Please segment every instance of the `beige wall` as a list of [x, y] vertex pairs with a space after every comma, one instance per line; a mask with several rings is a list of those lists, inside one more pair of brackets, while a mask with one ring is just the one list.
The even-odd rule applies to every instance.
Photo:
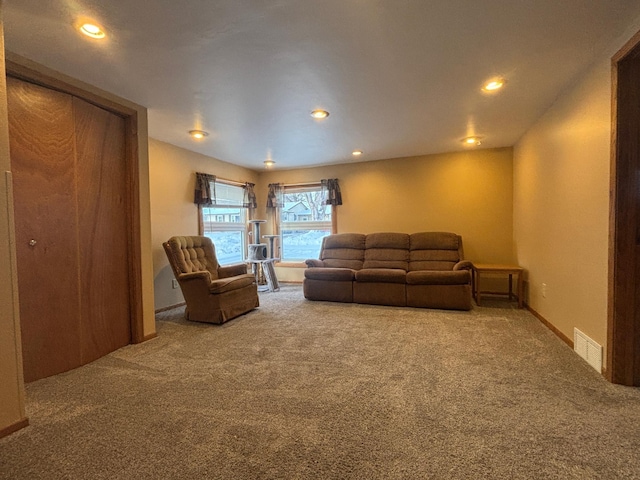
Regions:
[[[171, 287], [172, 273], [160, 244], [171, 236], [197, 234], [197, 207], [193, 204], [194, 172], [199, 171], [238, 181], [255, 182], [258, 205], [255, 217], [270, 221], [263, 227], [262, 233], [271, 233], [273, 220], [265, 207], [268, 184], [316, 182], [324, 178], [339, 178], [344, 205], [337, 207], [338, 232], [360, 232], [393, 231], [410, 233], [420, 231], [451, 231], [462, 235], [467, 259], [484, 262], [513, 262], [512, 207], [513, 177], [511, 148], [491, 149], [291, 170], [256, 172], [155, 140], [150, 139], [152, 237], [155, 284], [155, 308], [160, 309], [183, 301], [180, 291]], [[303, 281], [303, 268], [288, 268], [278, 267], [278, 278], [283, 281]]]
[[[530, 306], [572, 340], [573, 328], [577, 327], [602, 345], [606, 345], [607, 319], [608, 238], [611, 114], [611, 71], [609, 58], [603, 58], [569, 91], [559, 98], [546, 114], [525, 134], [515, 147], [514, 162], [514, 236], [517, 247], [516, 254], [519, 263], [528, 270], [528, 301]], [[542, 293], [542, 283], [547, 284], [545, 297]]]
[[[355, 163], [305, 169], [262, 172], [258, 190], [258, 216], [269, 220], [266, 230], [271, 228], [271, 219], [264, 209], [268, 183], [295, 183], [319, 181], [324, 178], [339, 178], [344, 205], [337, 207], [338, 233], [351, 232], [369, 233], [379, 231], [392, 231], [410, 233], [421, 231], [448, 231], [462, 235], [466, 258], [478, 262], [507, 263], [513, 261], [512, 208], [512, 148], [473, 150], [463, 152]], [[302, 268], [281, 268], [277, 268], [279, 279], [285, 281], [302, 281]]]
[[258, 178], [258, 173], [248, 169], [234, 165], [177, 147], [154, 139], [149, 139], [152, 240], [152, 247], [154, 278], [155, 308], [159, 309], [180, 303], [184, 301], [180, 290], [172, 288], [171, 282], [174, 277], [161, 244], [173, 235], [198, 235], [198, 210], [194, 202], [195, 172], [209, 173], [225, 179], [256, 183]]
[[[4, 60], [4, 45], [2, 24], [0, 20], [0, 55], [2, 55], [0, 73], [0, 170], [2, 174], [0, 192], [0, 236], [0, 284], [0, 335], [0, 431], [11, 428], [25, 419], [21, 348], [17, 291], [17, 285], [11, 185], [6, 88]], [[0, 19], [2, 12], [2, 2], [0, 2]]]
[[[527, 292], [529, 305], [572, 341], [575, 326], [605, 348], [605, 362], [607, 337], [609, 198], [611, 127], [611, 58], [640, 28], [640, 19], [636, 19], [578, 81], [558, 98], [546, 113], [526, 133], [514, 147], [514, 235], [517, 261], [528, 270]], [[546, 284], [546, 296], [542, 291], [542, 283]]]

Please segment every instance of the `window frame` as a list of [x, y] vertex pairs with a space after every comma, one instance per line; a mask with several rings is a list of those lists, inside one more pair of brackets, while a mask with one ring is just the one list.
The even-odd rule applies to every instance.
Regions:
[[[215, 232], [231, 232], [240, 231], [242, 244], [241, 259], [239, 262], [235, 261], [232, 263], [223, 263], [218, 259], [220, 265], [230, 265], [240, 263], [245, 263], [247, 260], [247, 252], [249, 240], [249, 232], [248, 223], [252, 218], [252, 209], [241, 205], [219, 205], [215, 203], [211, 205], [198, 205], [198, 234], [205, 237], [210, 230], [205, 231], [205, 224], [217, 224], [218, 228], [210, 231]], [[217, 218], [222, 215], [218, 212], [210, 214], [215, 219], [205, 222], [205, 215], [204, 208], [227, 209], [233, 209], [240, 212], [240, 222], [218, 222]], [[224, 185], [241, 189], [244, 197], [244, 184], [238, 182], [216, 178], [215, 185]], [[241, 230], [237, 226], [242, 226]], [[222, 214], [223, 219], [225, 214]]]
[[[309, 221], [297, 222], [282, 222], [282, 211], [284, 205], [275, 209], [274, 224], [274, 232], [278, 237], [279, 243], [278, 248], [279, 252], [277, 265], [284, 267], [305, 267], [304, 260], [286, 260], [282, 258], [283, 246], [283, 239], [282, 234], [283, 228], [283, 223], [291, 224], [292, 223], [305, 224], [303, 230], [317, 230], [319, 226], [323, 227], [330, 223], [330, 234], [337, 234], [337, 210], [335, 205], [330, 205], [331, 209], [331, 220], [326, 222], [313, 222]], [[311, 183], [283, 185], [283, 199], [286, 194], [287, 190], [310, 191], [322, 190], [323, 187], [320, 181]]]

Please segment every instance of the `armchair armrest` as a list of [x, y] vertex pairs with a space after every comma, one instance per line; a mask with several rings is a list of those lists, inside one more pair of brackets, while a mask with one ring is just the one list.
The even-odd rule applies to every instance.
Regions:
[[220, 278], [226, 278], [239, 275], [246, 274], [247, 272], [247, 264], [232, 264], [234, 265], [222, 266], [218, 266], [218, 273]]
[[473, 266], [472, 262], [468, 261], [461, 261], [454, 265], [453, 269], [454, 271], [459, 270], [470, 270], [474, 267]]
[[196, 304], [207, 295], [211, 284], [211, 276], [209, 271], [197, 271], [195, 272], [179, 274], [177, 279], [180, 285], [180, 288], [187, 302], [196, 302]]
[[178, 280], [187, 282], [200, 280], [204, 280], [207, 284], [211, 283], [211, 274], [207, 271], [196, 271], [198, 272], [183, 273], [178, 276]]
[[324, 266], [324, 262], [322, 260], [314, 259], [308, 259], [304, 261], [308, 268], [315, 267], [322, 267]]

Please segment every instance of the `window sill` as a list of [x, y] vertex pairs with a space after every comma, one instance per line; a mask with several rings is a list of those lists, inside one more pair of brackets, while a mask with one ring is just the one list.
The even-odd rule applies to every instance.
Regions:
[[306, 264], [303, 262], [291, 262], [284, 261], [286, 262], [278, 262], [274, 265], [277, 267], [288, 268], [306, 268]]

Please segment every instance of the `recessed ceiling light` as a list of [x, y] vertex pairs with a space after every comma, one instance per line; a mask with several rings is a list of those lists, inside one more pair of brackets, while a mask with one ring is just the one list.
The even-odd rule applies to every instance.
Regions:
[[106, 34], [104, 30], [97, 25], [90, 23], [83, 23], [79, 28], [80, 32], [89, 37], [96, 39], [100, 39], [105, 38]]
[[311, 116], [316, 119], [323, 119], [328, 117], [329, 116], [329, 112], [324, 110], [318, 109], [311, 112]]
[[265, 160], [264, 163], [265, 167], [268, 168], [273, 167], [271, 166], [275, 165], [275, 161], [271, 160]]
[[481, 137], [475, 136], [471, 136], [463, 139], [462, 142], [467, 146], [477, 146], [481, 145]]
[[506, 81], [504, 78], [500, 77], [496, 77], [486, 82], [483, 87], [482, 90], [486, 92], [494, 92], [501, 89], [505, 85]]
[[200, 130], [192, 130], [188, 132], [194, 139], [200, 140], [204, 138], [209, 135], [208, 132], [207, 132]]
[[359, 156], [363, 154], [363, 151], [359, 150], [354, 150], [352, 153], [353, 156]]

